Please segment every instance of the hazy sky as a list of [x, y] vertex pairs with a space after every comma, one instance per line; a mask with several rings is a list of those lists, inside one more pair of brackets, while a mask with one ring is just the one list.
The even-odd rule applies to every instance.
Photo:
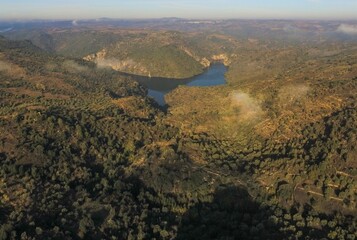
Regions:
[[147, 18], [170, 17], [199, 18], [296, 18], [321, 19], [357, 19], [357, 0], [102, 0], [98, 1], [90, 0], [0, 0], [0, 19], [75, 19], [107, 17], [114, 18]]

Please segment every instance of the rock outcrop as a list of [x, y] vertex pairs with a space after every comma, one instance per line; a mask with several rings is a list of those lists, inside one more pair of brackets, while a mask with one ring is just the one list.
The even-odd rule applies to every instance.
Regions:
[[220, 61], [225, 65], [227, 66], [231, 64], [231, 60], [230, 59], [227, 55], [228, 54], [219, 54], [211, 56], [211, 60], [214, 61]]

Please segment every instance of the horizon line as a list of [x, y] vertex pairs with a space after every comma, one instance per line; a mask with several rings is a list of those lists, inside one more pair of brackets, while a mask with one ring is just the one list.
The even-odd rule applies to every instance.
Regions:
[[290, 21], [294, 21], [298, 20], [309, 21], [357, 21], [357, 17], [355, 18], [312, 18], [296, 17], [288, 18], [280, 17], [282, 18], [266, 17], [232, 17], [222, 18], [218, 17], [214, 18], [197, 18], [175, 17], [144, 17], [146, 18], [138, 17], [127, 17], [123, 18], [103, 17], [97, 18], [0, 18], [0, 21], [6, 21], [10, 22], [12, 21], [19, 22], [42, 21], [85, 21], [116, 20], [161, 20], [166, 19], [189, 20], [200, 20], [204, 21], [211, 20], [221, 21], [234, 20], [260, 20], [283, 21], [281, 20]]

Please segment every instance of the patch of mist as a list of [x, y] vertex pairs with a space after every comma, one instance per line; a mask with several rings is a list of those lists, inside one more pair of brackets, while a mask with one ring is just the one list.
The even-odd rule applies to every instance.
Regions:
[[72, 23], [73, 26], [78, 26], [78, 20], [73, 20]]
[[286, 25], [283, 27], [283, 31], [287, 33], [297, 33], [302, 31], [298, 28], [291, 25]]
[[232, 96], [232, 104], [234, 107], [238, 107], [239, 111], [239, 117], [243, 120], [249, 120], [258, 119], [263, 113], [261, 106], [257, 100], [248, 94], [240, 91], [238, 92], [233, 92], [231, 96]]
[[86, 66], [81, 65], [72, 60], [67, 60], [63, 62], [62, 67], [69, 72], [74, 73], [81, 73], [89, 71], [90, 69]]
[[97, 59], [99, 58], [95, 59], [95, 63], [96, 63], [98, 68], [111, 68], [115, 69], [118, 66], [122, 65], [120, 60], [114, 59], [115, 58], [109, 59]]
[[11, 27], [9, 28], [8, 28], [0, 30], [0, 33], [4, 33], [12, 30], [14, 29]]
[[98, 68], [111, 68], [115, 70], [120, 71], [133, 70], [133, 69], [141, 71], [146, 72], [146, 69], [132, 59], [123, 60], [113, 59], [115, 58], [111, 58], [109, 59], [96, 59], [95, 61], [96, 63]]
[[341, 24], [337, 29], [338, 32], [340, 32], [350, 35], [357, 35], [357, 25], [343, 24]]
[[291, 84], [293, 85], [289, 85], [282, 87], [279, 91], [278, 96], [281, 103], [285, 104], [297, 102], [295, 101], [306, 98], [307, 95], [310, 89], [310, 87], [304, 84]]

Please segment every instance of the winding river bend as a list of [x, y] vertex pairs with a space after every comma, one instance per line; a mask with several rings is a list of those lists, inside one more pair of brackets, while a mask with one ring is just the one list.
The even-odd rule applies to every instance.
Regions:
[[181, 85], [192, 86], [197, 86], [201, 87], [210, 86], [222, 85], [226, 83], [225, 74], [228, 68], [222, 63], [218, 62], [212, 64], [205, 72], [199, 75], [187, 79], [183, 79], [177, 80], [179, 79], [159, 78], [147, 78], [138, 80], [140, 83], [148, 88], [148, 95], [152, 97], [156, 102], [162, 106], [166, 105], [164, 97], [165, 95], [176, 88]]

